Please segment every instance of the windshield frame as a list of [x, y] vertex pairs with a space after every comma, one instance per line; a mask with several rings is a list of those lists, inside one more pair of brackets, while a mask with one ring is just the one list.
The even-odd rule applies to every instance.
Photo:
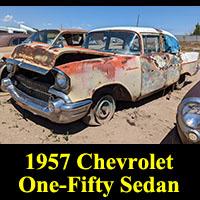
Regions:
[[[141, 38], [139, 34], [137, 32], [129, 30], [103, 30], [99, 31], [93, 31], [87, 34], [86, 40], [84, 42], [82, 46], [84, 48], [98, 51], [102, 52], [118, 54], [127, 55], [141, 55], [142, 53], [142, 47]], [[121, 52], [117, 51], [113, 52], [113, 51], [97, 49], [92, 48], [88, 48], [89, 44], [89, 40], [93, 34], [104, 34], [106, 37], [106, 33], [114, 33], [114, 35], [118, 33], [122, 33], [127, 34], [127, 33], [132, 34], [132, 35], [131, 39], [128, 44], [128, 49], [126, 49], [126, 51]], [[135, 51], [135, 53], [130, 51], [132, 45], [134, 40], [133, 39], [137, 37], [138, 39], [138, 48], [137, 54]], [[110, 45], [111, 41], [111, 37], [116, 37], [111, 35], [113, 34], [110, 34], [108, 42], [110, 44], [105, 44], [105, 48]]]

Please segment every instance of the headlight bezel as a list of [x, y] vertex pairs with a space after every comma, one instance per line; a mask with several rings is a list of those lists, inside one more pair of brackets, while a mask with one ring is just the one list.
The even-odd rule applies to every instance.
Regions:
[[62, 89], [66, 89], [67, 87], [67, 80], [66, 76], [61, 73], [57, 73], [56, 76], [55, 80], [58, 87]]
[[6, 69], [9, 73], [13, 73], [14, 71], [14, 65], [9, 63], [6, 65]]
[[[179, 105], [177, 111], [177, 121], [179, 129], [180, 129], [179, 134], [184, 135], [187, 139], [188, 140], [193, 143], [198, 143], [200, 140], [200, 126], [194, 126], [185, 122], [183, 110], [187, 110], [186, 116], [189, 112], [188, 112], [189, 110], [185, 108], [190, 104], [196, 104], [200, 106], [200, 98], [196, 97], [190, 97], [188, 98], [183, 100]], [[198, 137], [197, 138], [195, 141], [193, 138], [193, 141], [189, 135], [190, 133], [194, 134]], [[200, 114], [199, 117], [200, 119]]]
[[70, 90], [71, 86], [71, 80], [69, 76], [60, 70], [58, 69], [53, 69], [55, 80], [55, 83], [54, 88], [60, 90], [61, 90], [66, 92]]
[[[183, 102], [181, 104], [179, 109], [181, 114], [181, 118], [185, 125], [190, 128], [196, 129], [200, 129], [200, 113], [198, 115], [198, 110], [199, 112], [200, 110], [200, 98], [190, 98], [183, 100]], [[197, 109], [196, 112], [197, 113], [190, 113], [193, 109], [193, 112], [195, 112], [195, 109]], [[188, 120], [191, 118], [193, 120]], [[197, 119], [199, 122], [199, 123], [197, 123]], [[199, 108], [199, 110], [198, 109], [196, 108]], [[195, 124], [197, 125], [194, 125]]]
[[[6, 68], [7, 72], [11, 74], [15, 74], [15, 73], [17, 70], [17, 65], [16, 65], [12, 63], [6, 63]], [[10, 65], [10, 69], [9, 67]]]

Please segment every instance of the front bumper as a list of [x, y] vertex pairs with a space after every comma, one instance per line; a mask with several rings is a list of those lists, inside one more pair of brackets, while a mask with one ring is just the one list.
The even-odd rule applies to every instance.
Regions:
[[4, 78], [2, 81], [2, 87], [4, 87], [11, 95], [18, 105], [36, 115], [39, 115], [48, 119], [56, 123], [62, 123], [60, 124], [73, 122], [80, 119], [86, 115], [92, 103], [92, 100], [86, 100], [74, 103], [72, 103], [68, 96], [65, 94], [61, 92], [57, 91], [53, 89], [49, 89], [49, 93], [55, 95], [56, 93], [57, 97], [54, 101], [46, 102], [30, 96], [21, 91], [17, 88], [15, 87], [10, 78]]

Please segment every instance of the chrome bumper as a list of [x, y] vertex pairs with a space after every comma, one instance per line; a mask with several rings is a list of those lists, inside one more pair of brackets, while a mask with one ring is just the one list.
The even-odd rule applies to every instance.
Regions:
[[2, 85], [11, 95], [18, 105], [27, 110], [32, 112], [33, 114], [42, 116], [49, 119], [50, 120], [57, 123], [69, 123], [80, 119], [86, 115], [92, 103], [92, 100], [85, 100], [80, 102], [74, 103], [72, 103], [68, 96], [64, 94], [53, 89], [50, 89], [49, 92], [50, 93], [55, 95], [56, 93], [58, 98], [55, 100], [47, 102], [37, 99], [26, 94], [15, 87], [12, 82], [10, 78], [4, 78], [2, 81]]

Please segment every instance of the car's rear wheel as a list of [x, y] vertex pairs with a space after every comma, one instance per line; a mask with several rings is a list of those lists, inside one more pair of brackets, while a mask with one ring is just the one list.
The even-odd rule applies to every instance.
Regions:
[[181, 76], [177, 82], [175, 84], [175, 89], [180, 90], [182, 89], [185, 83], [186, 76], [185, 75], [181, 75]]
[[83, 122], [87, 124], [88, 125], [101, 125], [111, 120], [115, 112], [116, 106], [115, 100], [114, 100], [113, 96], [109, 94], [105, 94], [105, 95], [98, 96], [93, 99], [93, 103], [88, 114], [83, 118]]

